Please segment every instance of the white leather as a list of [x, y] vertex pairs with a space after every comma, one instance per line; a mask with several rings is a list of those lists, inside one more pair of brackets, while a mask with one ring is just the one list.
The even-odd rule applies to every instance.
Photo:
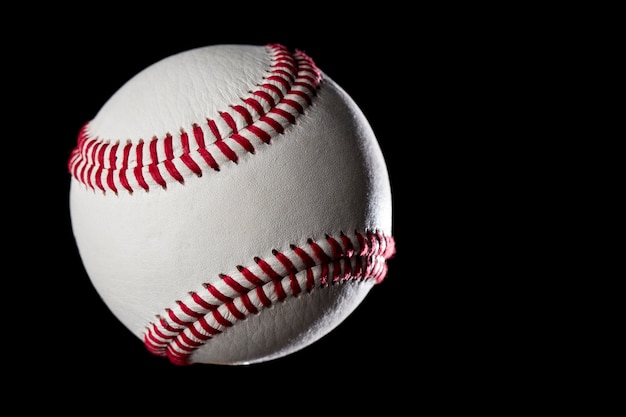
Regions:
[[227, 110], [229, 105], [236, 103], [261, 81], [270, 63], [270, 57], [263, 47], [244, 47], [236, 45], [219, 45], [185, 51], [166, 58], [146, 68], [139, 74], [132, 78], [107, 101], [89, 125], [89, 134], [106, 139], [130, 140], [136, 143], [139, 139], [148, 140], [155, 136], [162, 137], [167, 133], [177, 134], [181, 127], [187, 127], [195, 123], [204, 121], [208, 117], [215, 118], [217, 112]]
[[[303, 246], [308, 240], [358, 230], [376, 230], [391, 236], [391, 191], [384, 159], [371, 127], [353, 100], [327, 75], [322, 73], [323, 81], [312, 103], [285, 132], [240, 158], [237, 163], [226, 161], [218, 171], [206, 170], [201, 177], [188, 174], [183, 185], [173, 180], [166, 188], [154, 187], [147, 191], [105, 193], [72, 179], [70, 195], [71, 220], [78, 248], [86, 270], [96, 289], [116, 317], [142, 340], [146, 328], [164, 308], [219, 279], [221, 274], [236, 274], [236, 266], [254, 264], [254, 257], [271, 257], [272, 250], [287, 251], [290, 245]], [[265, 47], [252, 45], [220, 45], [200, 48], [171, 56], [145, 69], [116, 92], [87, 126], [88, 135], [110, 143], [145, 140], [177, 134], [197, 122], [219, 118], [218, 112], [226, 110], [262, 81], [271, 62]], [[191, 356], [192, 362], [231, 364], [253, 363], [277, 358], [306, 347], [336, 327], [358, 306], [373, 286], [372, 280], [322, 288], [272, 307], [237, 324], [201, 347]]]

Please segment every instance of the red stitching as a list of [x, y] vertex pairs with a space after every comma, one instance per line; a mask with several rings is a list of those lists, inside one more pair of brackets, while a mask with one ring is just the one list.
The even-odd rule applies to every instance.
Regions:
[[250, 112], [244, 107], [240, 105], [235, 105], [237, 106], [232, 106], [233, 110], [240, 114], [244, 119], [247, 126], [251, 125], [254, 121], [252, 116]]
[[177, 329], [173, 328], [163, 317], [159, 316], [159, 322], [164, 330], [168, 331], [169, 332], [177, 332]]
[[117, 156], [117, 150], [119, 146], [119, 143], [116, 143], [111, 151], [110, 156], [110, 161], [109, 163], [112, 168], [109, 171], [107, 177], [107, 183], [108, 187], [114, 191], [116, 194], [117, 192], [117, 188], [115, 185], [113, 176], [116, 169]]
[[263, 107], [259, 101], [251, 97], [244, 100], [244, 102], [254, 109], [259, 116], [263, 116], [265, 113], [265, 109], [264, 111]]
[[286, 292], [282, 286], [282, 282], [278, 279], [277, 279], [272, 280], [272, 281], [274, 289], [274, 292], [278, 300], [279, 301], [283, 301], [287, 296]]
[[328, 275], [329, 277], [328, 270], [328, 265], [327, 263], [323, 263], [321, 266], [320, 283], [321, 286], [324, 286], [328, 284]]
[[289, 258], [282, 253], [277, 251], [278, 250], [273, 250], [272, 253], [280, 262], [285, 268], [285, 269], [291, 273], [296, 273], [297, 269], [293, 263], [289, 260]]
[[301, 104], [294, 100], [285, 99], [283, 102], [288, 105], [295, 109], [299, 114], [303, 114], [304, 113], [304, 109]]
[[[219, 310], [214, 310], [210, 312], [218, 323], [223, 326], [226, 327], [230, 327], [234, 324], [233, 323], [229, 321], [221, 314]], [[225, 303], [226, 306], [230, 303]]]
[[202, 313], [198, 313], [194, 311], [190, 308], [184, 303], [182, 301], [178, 301], [177, 303], [181, 309], [183, 311], [188, 315], [193, 317], [197, 319], [198, 318], [203, 316], [203, 314]]
[[234, 135], [238, 132], [238, 128], [234, 120], [230, 114], [226, 112], [219, 112], [220, 115], [223, 119], [227, 125], [233, 132]]
[[211, 285], [207, 285], [206, 288], [211, 294], [214, 297], [219, 301], [223, 303], [230, 302], [232, 299], [230, 297], [226, 296], [213, 286]]
[[143, 147], [144, 143], [143, 140], [140, 140], [137, 146], [136, 151], [137, 166], [133, 170], [135, 177], [142, 188], [147, 191], [149, 188], [143, 176], [142, 170], [143, 158]]
[[[272, 59], [267, 75], [248, 96], [218, 112], [218, 118], [196, 123], [187, 128], [181, 126], [179, 137], [175, 138], [168, 134], [163, 138], [152, 138], [149, 142], [148, 154], [144, 155], [143, 140], [139, 138], [134, 145], [130, 140], [120, 149], [120, 139], [91, 137], [88, 131], [89, 123], [85, 123], [79, 131], [76, 147], [72, 150], [68, 163], [68, 171], [77, 181], [94, 190], [117, 193], [123, 189], [132, 194], [137, 189], [148, 191], [151, 187], [159, 186], [165, 189], [170, 181], [184, 184], [185, 178], [190, 175], [201, 176], [206, 168], [219, 171], [222, 164], [229, 161], [237, 163], [244, 153], [254, 154], [258, 144], [254, 140], [269, 144], [275, 135], [283, 133], [287, 125], [296, 123], [296, 116], [303, 113], [312, 100], [323, 79], [321, 73], [311, 58], [301, 51], [289, 52], [283, 45], [269, 44], [265, 46]], [[192, 131], [197, 147], [191, 145], [188, 129]], [[180, 142], [179, 156], [173, 145], [175, 140]], [[129, 157], [132, 151], [135, 156], [135, 163], [131, 166]], [[116, 162], [119, 157], [123, 161], [119, 167]], [[204, 135], [208, 135], [213, 138], [207, 141]]]
[[315, 262], [310, 255], [309, 255], [301, 248], [291, 244], [290, 248], [295, 254], [299, 256], [299, 257], [304, 263], [307, 268], [309, 268], [315, 265]]
[[258, 309], [253, 305], [248, 295], [249, 294], [242, 294], [241, 298], [242, 302], [242, 303], [246, 308], [248, 312], [254, 314], [258, 313]]
[[248, 269], [242, 266], [237, 266], [236, 268], [240, 271], [245, 279], [255, 286], [259, 286], [263, 284], [264, 283], [261, 279], [256, 276]]
[[274, 280], [280, 278], [280, 275], [271, 267], [269, 263], [262, 259], [256, 256], [254, 260], [261, 269], [263, 273], [264, 273], [272, 279]]
[[211, 336], [222, 332], [217, 329], [216, 329], [209, 325], [206, 321], [206, 317], [202, 317], [199, 321], [199, 322], [201, 326], [207, 333], [205, 341], [206, 340]]
[[[88, 156], [89, 154], [89, 158], [92, 162], [95, 159], [94, 156], [100, 144], [94, 141], [88, 144], [87, 147], [89, 151]], [[87, 173], [87, 177], [88, 181], [87, 185], [92, 188], [94, 188], [92, 182], [91, 172], [92, 172], [95, 165], [93, 164], [89, 164], [88, 166]]]
[[265, 116], [260, 118], [260, 120], [264, 122], [270, 126], [275, 132], [283, 134], [284, 130], [283, 126], [278, 122], [270, 117]]
[[224, 155], [230, 160], [234, 162], [238, 162], [238, 157], [236, 153], [222, 140], [221, 139], [214, 142], [214, 143], [221, 152]]
[[244, 287], [232, 278], [229, 276], [222, 274], [220, 274], [220, 278], [230, 287], [238, 294], [242, 294], [247, 292], [247, 288]]
[[170, 319], [175, 323], [185, 327], [190, 323], [192, 323], [192, 321], [186, 321], [180, 320], [176, 314], [171, 309], [167, 309], [166, 312]]
[[130, 193], [134, 192], [130, 186], [130, 185], [126, 176], [126, 173], [128, 169], [128, 163], [131, 147], [132, 149], [132, 145], [129, 141], [124, 147], [123, 152], [122, 165], [120, 170], [119, 175], [120, 182], [125, 189]]
[[241, 320], [245, 319], [246, 315], [239, 311], [235, 305], [233, 302], [225, 304], [230, 312], [237, 320]]
[[271, 300], [268, 298], [264, 291], [263, 291], [261, 286], [257, 287], [256, 287], [255, 291], [258, 298], [263, 307], [270, 307], [272, 304]]
[[195, 292], [191, 292], [190, 294], [192, 297], [193, 301], [204, 309], [209, 310], [217, 308], [218, 304], [210, 304], [203, 299]]
[[251, 267], [235, 266], [237, 274], [219, 274], [220, 280], [211, 285], [206, 285], [204, 291], [189, 293], [190, 298], [176, 302], [173, 308], [164, 309], [165, 314], [157, 316], [155, 322], [148, 324], [144, 339], [145, 347], [155, 355], [168, 357], [171, 362], [178, 365], [187, 365], [193, 352], [216, 335], [252, 314], [256, 314], [276, 302], [281, 302], [291, 297], [296, 297], [327, 285], [338, 285], [343, 282], [372, 280], [378, 285], [387, 274], [387, 260], [395, 255], [395, 243], [392, 237], [377, 231], [349, 234], [341, 232], [336, 236], [328, 235], [316, 241], [310, 238], [304, 246], [290, 245], [287, 251], [273, 250], [269, 258], [254, 257]]
[[255, 149], [251, 142], [244, 137], [238, 134], [234, 134], [230, 137], [235, 141], [244, 149], [248, 152], [252, 154], [256, 153], [255, 152]]
[[187, 335], [181, 335], [181, 339], [175, 341], [176, 345], [179, 350], [183, 350], [187, 354], [193, 351], [194, 348], [201, 345], [201, 341], [196, 341], [192, 339]]
[[283, 98], [283, 94], [281, 90], [276, 86], [272, 84], [266, 83], [265, 82], [262, 86], [262, 87], [270, 90], [280, 98], [282, 99]]
[[290, 275], [289, 273], [289, 280], [291, 291], [294, 296], [298, 296], [300, 294], [301, 290], [300, 286], [295, 275], [295, 273], [291, 273]]
[[270, 106], [274, 107], [276, 104], [271, 96], [271, 95], [264, 91], [255, 91], [253, 94], [263, 99], [268, 102]]
[[96, 184], [100, 189], [104, 191], [105, 189], [102, 184], [102, 179], [101, 177], [103, 170], [105, 156], [105, 152], [109, 144], [105, 143], [98, 149], [97, 165], [98, 167], [96, 171]]
[[271, 135], [257, 126], [251, 126], [247, 127], [247, 130], [254, 134], [255, 136], [265, 143], [268, 144], [270, 143]]

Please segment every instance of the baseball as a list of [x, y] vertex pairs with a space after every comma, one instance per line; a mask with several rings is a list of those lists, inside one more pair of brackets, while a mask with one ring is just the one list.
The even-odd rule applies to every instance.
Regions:
[[303, 51], [287, 49], [283, 44], [253, 45], [224, 44], [201, 47], [171, 55], [145, 68], [120, 87], [79, 131], [77, 141], [67, 163], [70, 176], [69, 209], [74, 238], [88, 278], [113, 315], [146, 346], [147, 351], [175, 364], [247, 365], [278, 359], [310, 346], [340, 325], [387, 276], [388, 260], [396, 254], [392, 230], [392, 195], [386, 163], [372, 128], [354, 100]]

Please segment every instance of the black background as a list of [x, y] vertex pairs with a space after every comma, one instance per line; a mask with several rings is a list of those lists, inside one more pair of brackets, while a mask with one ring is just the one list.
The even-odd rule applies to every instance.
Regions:
[[[16, 122], [22, 143], [15, 152], [30, 152], [27, 186], [16, 184], [26, 208], [17, 214], [29, 218], [14, 252], [20, 263], [20, 342], [8, 345], [19, 371], [13, 386], [32, 392], [61, 392], [47, 397], [47, 407], [64, 409], [78, 406], [80, 398], [89, 399], [91, 409], [106, 406], [140, 407], [205, 403], [206, 411], [229, 405], [232, 411], [276, 409], [332, 410], [339, 403], [353, 411], [379, 407], [392, 415], [473, 400], [462, 393], [471, 385], [478, 366], [462, 313], [450, 313], [460, 289], [449, 282], [458, 277], [446, 273], [457, 260], [447, 258], [441, 249], [459, 242], [447, 240], [449, 224], [440, 220], [451, 209], [437, 200], [450, 190], [432, 192], [434, 186], [447, 172], [433, 161], [440, 157], [430, 152], [435, 140], [449, 141], [444, 131], [449, 128], [439, 113], [450, 95], [449, 64], [442, 65], [439, 58], [449, 53], [434, 45], [436, 28], [421, 29], [417, 23], [427, 18], [410, 14], [357, 16], [316, 12], [310, 16], [276, 21], [259, 10], [252, 20], [211, 25], [217, 17], [206, 12], [163, 20], [106, 20], [101, 27], [84, 21], [47, 23], [36, 43], [19, 48], [19, 59], [10, 68], [31, 81], [13, 87], [28, 89], [11, 103], [26, 120]], [[132, 76], [154, 62], [187, 49], [219, 43], [267, 44], [277, 43], [308, 53], [322, 70], [349, 93], [370, 121], [387, 163], [393, 193], [393, 230], [398, 254], [389, 263], [389, 275], [339, 327], [314, 344], [287, 357], [256, 365], [237, 367], [210, 365], [174, 366], [165, 359], [153, 356], [110, 312], [94, 290], [84, 270], [71, 231], [68, 202], [70, 178], [66, 163], [81, 126], [96, 114], [105, 101]]]
[[[579, 52], [590, 28], [561, 28], [562, 24], [577, 26], [586, 19], [569, 19], [560, 8], [551, 14], [542, 9], [445, 4], [400, 6], [390, 3], [335, 7], [318, 4], [161, 4], [135, 9], [100, 3], [63, 8], [60, 4], [27, 5], [25, 10], [6, 10], [2, 34], [3, 127], [2, 133], [3, 283], [3, 400], [16, 403], [12, 410], [35, 413], [77, 411], [82, 415], [128, 412], [139, 414], [312, 414], [359, 413], [394, 415], [496, 411], [498, 415], [520, 410], [544, 410], [546, 400], [555, 408], [585, 400], [578, 390], [598, 380], [597, 374], [583, 381], [579, 360], [600, 357], [577, 350], [585, 334], [564, 338], [565, 330], [579, 327], [574, 307], [553, 305], [568, 296], [548, 283], [570, 279], [561, 272], [561, 263], [579, 265], [554, 255], [562, 240], [577, 232], [576, 226], [565, 228], [571, 208], [556, 202], [571, 170], [550, 168], [565, 156], [550, 147], [570, 140], [563, 127], [577, 128], [580, 121], [555, 115], [565, 100], [576, 104], [579, 64], [587, 57]], [[97, 296], [82, 266], [72, 235], [68, 204], [69, 176], [66, 163], [80, 128], [131, 77], [155, 61], [191, 48], [222, 43], [266, 44], [275, 42], [307, 52], [322, 70], [351, 95], [370, 121], [387, 162], [393, 194], [393, 229], [398, 254], [389, 263], [389, 275], [339, 327], [310, 347], [282, 359], [246, 367], [200, 365], [177, 367], [148, 353], [141, 342], [122, 326]], [[582, 296], [569, 298], [571, 303], [588, 301]]]

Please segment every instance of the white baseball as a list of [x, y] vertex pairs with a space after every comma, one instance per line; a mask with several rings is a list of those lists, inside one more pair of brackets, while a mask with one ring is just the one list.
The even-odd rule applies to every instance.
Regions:
[[113, 314], [152, 352], [178, 365], [205, 364], [243, 365], [277, 359], [311, 345], [338, 326], [387, 275], [387, 260], [395, 254], [392, 226], [391, 189], [385, 160], [371, 126], [353, 100], [302, 51], [291, 51], [278, 44], [263, 45], [212, 45], [174, 54], [146, 68], [124, 84], [82, 128], [68, 164], [71, 176], [70, 215], [77, 248], [91, 282]]

